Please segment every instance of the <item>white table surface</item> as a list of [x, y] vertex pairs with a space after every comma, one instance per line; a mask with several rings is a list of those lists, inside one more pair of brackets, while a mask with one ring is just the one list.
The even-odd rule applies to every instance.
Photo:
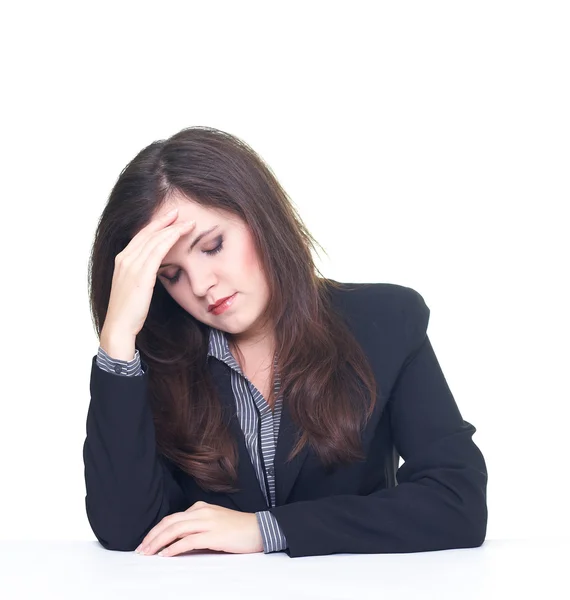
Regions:
[[403, 554], [341, 554], [312, 557], [290, 558], [284, 553], [232, 554], [205, 552], [189, 553], [176, 557], [143, 556], [130, 552], [107, 551], [96, 541], [0, 541], [0, 597], [4, 600], [33, 599], [135, 599], [139, 600], [235, 598], [274, 600], [286, 599], [311, 600], [322, 598], [329, 600], [365, 599], [494, 599], [509, 600], [513, 598], [570, 599], [568, 540], [562, 538], [517, 540], [488, 540], [479, 548]]

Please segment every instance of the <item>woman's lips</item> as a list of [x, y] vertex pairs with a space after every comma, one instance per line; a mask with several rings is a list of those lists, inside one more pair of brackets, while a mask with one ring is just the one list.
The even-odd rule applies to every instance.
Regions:
[[233, 303], [237, 294], [237, 291], [235, 294], [231, 296], [225, 301], [216, 307], [211, 310], [210, 312], [215, 315], [218, 315], [222, 313], [230, 307]]

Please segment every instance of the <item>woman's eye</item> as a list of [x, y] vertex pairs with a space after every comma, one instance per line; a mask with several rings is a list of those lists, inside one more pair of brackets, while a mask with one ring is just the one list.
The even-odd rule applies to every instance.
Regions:
[[168, 277], [164, 275], [162, 276], [168, 281], [169, 285], [173, 285], [177, 283], [180, 277], [181, 270], [180, 270], [171, 278]]
[[215, 249], [205, 251], [205, 253], [209, 255], [213, 255], [216, 254], [222, 250], [223, 245], [223, 241], [220, 241], [218, 245]]
[[[179, 269], [173, 277], [168, 277], [165, 275], [162, 276], [168, 281], [168, 285], [175, 285], [179, 280], [181, 273]], [[223, 246], [223, 241], [220, 237], [220, 242], [214, 249], [210, 250], [205, 250], [204, 253], [210, 255], [214, 255], [218, 253], [222, 250]]]

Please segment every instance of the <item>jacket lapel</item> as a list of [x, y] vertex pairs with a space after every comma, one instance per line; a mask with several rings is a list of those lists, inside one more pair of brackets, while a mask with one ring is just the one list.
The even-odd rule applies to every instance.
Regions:
[[[241, 489], [237, 492], [227, 494], [242, 511], [253, 512], [269, 509], [255, 472], [236, 413], [236, 406], [231, 383], [231, 368], [214, 357], [209, 357], [208, 362], [214, 383], [218, 391], [224, 414], [224, 419], [237, 443], [239, 455], [238, 472], [238, 484]], [[308, 445], [290, 462], [285, 462], [297, 438], [298, 429], [293, 422], [284, 398], [274, 463], [276, 483], [276, 505], [285, 504], [308, 453]]]
[[214, 357], [208, 357], [208, 364], [213, 378], [214, 384], [217, 389], [224, 415], [224, 420], [228, 426], [232, 435], [237, 442], [239, 455], [238, 460], [238, 481], [239, 491], [227, 494], [233, 501], [239, 509], [245, 512], [267, 511], [268, 507], [255, 472], [245, 443], [245, 439], [237, 417], [235, 401], [231, 384], [231, 368]]
[[307, 457], [309, 448], [307, 443], [303, 448], [290, 462], [287, 462], [288, 456], [296, 442], [299, 431], [291, 418], [287, 403], [284, 398], [280, 423], [274, 463], [275, 468], [276, 486], [276, 505], [279, 506], [285, 504], [293, 486], [300, 472], [302, 466]]

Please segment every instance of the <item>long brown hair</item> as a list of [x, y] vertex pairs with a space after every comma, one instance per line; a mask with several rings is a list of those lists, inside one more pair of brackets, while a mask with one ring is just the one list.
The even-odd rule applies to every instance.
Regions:
[[[91, 313], [99, 337], [109, 303], [115, 258], [173, 193], [182, 194], [205, 207], [224, 210], [241, 218], [248, 225], [271, 293], [264, 315], [272, 323], [278, 355], [279, 388], [294, 421], [302, 432], [288, 459], [292, 459], [308, 442], [325, 467], [364, 459], [360, 435], [376, 403], [376, 380], [364, 352], [330, 301], [330, 288], [344, 285], [322, 277], [312, 258], [311, 250], [317, 244], [274, 175], [258, 154], [243, 141], [230, 134], [208, 127], [191, 127], [147, 146], [124, 168], [112, 190], [97, 227], [89, 261], [89, 293]], [[136, 348], [148, 366], [149, 398], [155, 427], [157, 451], [194, 478], [203, 489], [220, 492], [236, 492], [238, 450], [222, 418], [222, 409], [206, 362], [210, 329], [178, 305], [161, 285], [156, 284], [146, 322], [136, 338]]]

